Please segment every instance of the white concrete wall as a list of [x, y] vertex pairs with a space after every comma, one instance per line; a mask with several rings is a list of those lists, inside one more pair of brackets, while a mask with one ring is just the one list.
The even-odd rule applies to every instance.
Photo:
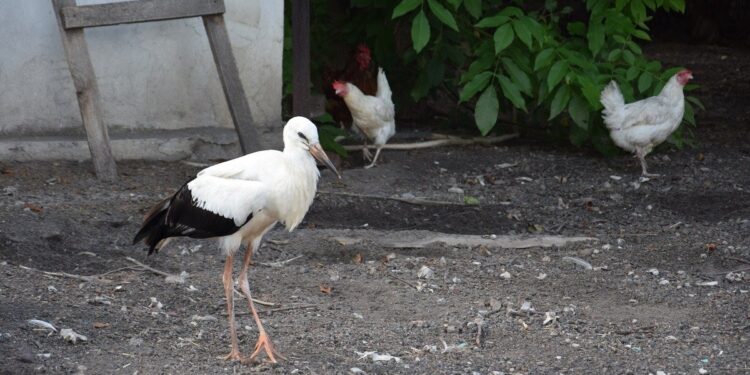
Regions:
[[[172, 129], [212, 126], [229, 128], [233, 127], [202, 22], [199, 18], [85, 29], [85, 35], [102, 97], [105, 121], [111, 130]], [[63, 133], [71, 130], [83, 132], [75, 91], [65, 59], [61, 40], [50, 0], [1, 0], [0, 5], [0, 131], [0, 136], [13, 135]], [[225, 0], [227, 10], [225, 17], [231, 42], [242, 80], [255, 121], [262, 126], [278, 126], [281, 119], [283, 24], [283, 0]], [[113, 0], [78, 0], [79, 5], [108, 2]]]

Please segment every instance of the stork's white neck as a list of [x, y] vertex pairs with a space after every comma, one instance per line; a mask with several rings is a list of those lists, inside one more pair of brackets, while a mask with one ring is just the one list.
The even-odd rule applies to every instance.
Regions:
[[309, 151], [295, 145], [285, 147], [283, 153], [287, 169], [288, 177], [278, 181], [274, 191], [280, 197], [276, 200], [279, 220], [291, 231], [301, 222], [314, 198], [319, 177], [319, 172], [314, 159]]

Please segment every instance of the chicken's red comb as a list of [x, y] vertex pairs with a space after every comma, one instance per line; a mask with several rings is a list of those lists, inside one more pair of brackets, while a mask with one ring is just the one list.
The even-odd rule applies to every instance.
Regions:
[[345, 82], [339, 80], [335, 80], [332, 85], [334, 89], [336, 89], [345, 85]]

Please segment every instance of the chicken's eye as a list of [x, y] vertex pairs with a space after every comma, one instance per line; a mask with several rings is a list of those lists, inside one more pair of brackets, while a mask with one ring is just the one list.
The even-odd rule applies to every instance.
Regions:
[[300, 138], [306, 140], [304, 141], [309, 142], [308, 138], [301, 132], [298, 132], [298, 134]]

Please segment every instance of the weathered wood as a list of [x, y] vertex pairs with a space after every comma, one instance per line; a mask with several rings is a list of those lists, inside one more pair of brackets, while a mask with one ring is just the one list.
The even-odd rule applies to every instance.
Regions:
[[63, 6], [62, 11], [63, 26], [67, 29], [103, 26], [121, 24], [195, 17], [218, 14], [223, 14], [225, 11], [224, 0], [137, 0], [122, 2], [81, 6], [69, 5]]
[[311, 114], [310, 107], [310, 4], [309, 0], [292, 0], [292, 21], [293, 65], [293, 114], [307, 117]]
[[240, 78], [234, 55], [233, 54], [225, 23], [222, 15], [203, 16], [203, 20], [218, 73], [233, 121], [238, 134], [240, 143], [243, 153], [248, 153], [260, 150], [261, 146], [254, 124], [252, 116]]
[[53, 7], [61, 34], [65, 54], [75, 87], [83, 124], [86, 132], [96, 175], [100, 180], [113, 181], [117, 178], [116, 164], [111, 151], [107, 129], [104, 123], [97, 83], [84, 36], [83, 29], [65, 30], [61, 19], [61, 9], [66, 6], [75, 6], [75, 0], [52, 0]]

